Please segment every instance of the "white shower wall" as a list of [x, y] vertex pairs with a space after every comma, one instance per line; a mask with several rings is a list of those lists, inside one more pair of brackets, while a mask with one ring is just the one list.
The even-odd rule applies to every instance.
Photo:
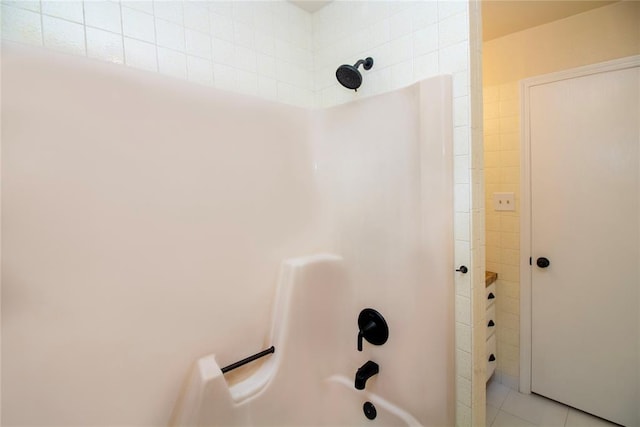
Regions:
[[[321, 108], [353, 101], [368, 96], [400, 88], [436, 74], [453, 74], [454, 164], [454, 204], [455, 264], [470, 266], [470, 274], [456, 276], [456, 421], [458, 425], [471, 425], [472, 412], [475, 419], [484, 420], [484, 393], [481, 381], [472, 382], [472, 378], [484, 378], [481, 360], [483, 340], [471, 338], [484, 328], [481, 315], [472, 313], [473, 301], [482, 302], [484, 274], [484, 216], [480, 66], [479, 2], [450, 0], [426, 1], [335, 1], [312, 15], [285, 1], [253, 2], [188, 2], [178, 1], [114, 2], [109, 1], [75, 2], [2, 2], [2, 40], [36, 45], [161, 73], [236, 92], [243, 92], [288, 104]], [[364, 72], [364, 82], [358, 93], [341, 88], [335, 80], [335, 68], [342, 63], [352, 63], [365, 56], [375, 57], [374, 69]], [[94, 14], [96, 7], [104, 12]]]

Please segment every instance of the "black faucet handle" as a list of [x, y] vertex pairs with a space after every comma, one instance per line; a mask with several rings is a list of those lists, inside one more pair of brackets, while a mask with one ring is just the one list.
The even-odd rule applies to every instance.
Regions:
[[359, 328], [357, 346], [358, 351], [362, 351], [363, 338], [372, 344], [377, 345], [382, 345], [387, 341], [389, 334], [389, 330], [386, 322], [383, 316], [375, 310], [370, 308], [365, 308], [360, 312], [358, 319], [358, 326]]

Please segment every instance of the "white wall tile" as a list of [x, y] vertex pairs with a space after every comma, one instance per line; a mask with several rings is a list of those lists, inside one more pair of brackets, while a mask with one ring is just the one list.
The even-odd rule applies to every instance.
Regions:
[[209, 33], [210, 31], [208, 2], [200, 1], [183, 1], [184, 21], [184, 26], [204, 33]]
[[209, 3], [209, 9], [210, 13], [214, 13], [225, 16], [230, 17], [232, 16], [232, 3], [229, 1], [213, 1]]
[[121, 35], [94, 28], [88, 27], [86, 29], [87, 57], [94, 58], [115, 63], [124, 64], [123, 38]]
[[390, 23], [388, 19], [386, 19], [369, 26], [367, 29], [368, 37], [368, 41], [371, 46], [375, 46], [383, 44], [389, 42], [391, 39]]
[[210, 60], [212, 57], [212, 51], [211, 38], [208, 34], [197, 31], [190, 29], [185, 29], [185, 38], [186, 50], [187, 54], [205, 58]]
[[456, 344], [456, 348], [460, 349], [469, 353], [471, 353], [471, 326], [456, 322], [456, 335], [455, 340]]
[[239, 2], [235, 1], [237, 2], [232, 2], [232, 16], [235, 21], [251, 25], [253, 24], [253, 19], [252, 2]]
[[187, 68], [186, 55], [183, 53], [161, 47], [157, 47], [158, 63], [158, 69], [160, 73], [183, 79], [187, 79]]
[[250, 72], [256, 72], [256, 54], [253, 50], [240, 46], [235, 46], [235, 59], [234, 64], [238, 69]]
[[276, 67], [276, 61], [274, 57], [258, 53], [257, 52], [256, 57], [256, 61], [257, 67], [261, 75], [268, 78], [276, 78], [277, 74]]
[[258, 75], [258, 94], [263, 97], [269, 99], [277, 99], [277, 80], [262, 75]]
[[253, 95], [258, 95], [258, 80], [257, 73], [242, 70], [238, 70], [237, 74], [238, 76], [238, 91], [246, 94]]
[[427, 26], [438, 22], [438, 2], [434, 1], [425, 1], [418, 4], [413, 11], [412, 18], [412, 27], [414, 31], [421, 29]]
[[164, 47], [183, 52], [185, 51], [185, 28], [182, 26], [172, 22], [161, 19], [156, 19], [155, 24], [156, 38], [158, 46]]
[[427, 77], [434, 76], [439, 74], [438, 51], [417, 57], [414, 60], [414, 80], [421, 80]]
[[398, 38], [412, 32], [412, 26], [413, 12], [411, 9], [407, 9], [392, 16], [388, 19], [389, 25], [390, 38], [393, 39]]
[[407, 35], [393, 40], [389, 43], [389, 50], [387, 58], [388, 60], [388, 65], [392, 65], [397, 63], [411, 59], [413, 56], [413, 40], [411, 35]]
[[471, 380], [457, 375], [456, 380], [456, 397], [458, 401], [466, 406], [471, 406]]
[[140, 11], [128, 8], [122, 8], [122, 18], [123, 32], [125, 36], [152, 43], [154, 43], [156, 39], [155, 34], [155, 28], [153, 16]]
[[457, 322], [467, 325], [471, 325], [471, 302], [470, 298], [457, 295], [455, 298], [455, 318]]
[[183, 6], [183, 2], [178, 0], [179, 1], [163, 0], [154, 0], [153, 4], [155, 17], [176, 23], [184, 26]]
[[211, 33], [214, 37], [229, 41], [233, 41], [235, 36], [234, 33], [234, 26], [232, 18], [230, 16], [222, 15], [212, 12], [210, 12], [210, 17]]
[[391, 83], [392, 87], [397, 88], [405, 87], [409, 85], [414, 82], [413, 64], [413, 60], [411, 59], [397, 64], [391, 67]]
[[439, 46], [442, 47], [446, 47], [466, 40], [468, 36], [459, 30], [467, 26], [468, 26], [467, 15], [466, 13], [460, 13], [441, 20], [438, 24]]
[[69, 20], [78, 23], [84, 23], [84, 18], [83, 3], [80, 1], [43, 1], [41, 6], [42, 8], [42, 13], [48, 15]]
[[237, 45], [252, 49], [254, 48], [254, 30], [249, 25], [242, 23], [234, 23], [234, 41]]
[[124, 37], [125, 64], [129, 66], [149, 71], [158, 71], [156, 45], [150, 43], [144, 42], [126, 37]]
[[215, 38], [215, 36], [212, 40], [212, 49], [213, 61], [217, 63], [224, 64], [235, 64], [235, 45], [231, 42], [221, 39]]
[[470, 214], [457, 212], [454, 215], [454, 238], [457, 240], [470, 241], [471, 237], [470, 232]]
[[32, 11], [40, 13], [41, 9], [40, 1], [25, 1], [27, 0], [11, 1], [3, 0], [1, 4], [5, 5]]
[[265, 34], [258, 33], [255, 37], [255, 45], [256, 51], [270, 56], [275, 57], [275, 41], [273, 37]]
[[441, 72], [446, 73], [452, 73], [466, 70], [469, 65], [469, 51], [467, 42], [463, 42], [452, 45], [445, 48], [439, 49], [439, 63]]
[[3, 1], [2, 8], [2, 26], [1, 30], [3, 39], [16, 42], [33, 45], [42, 45], [43, 41], [42, 32], [42, 24], [40, 14], [31, 11], [8, 6]]
[[238, 83], [238, 78], [237, 71], [235, 68], [222, 64], [218, 63], [214, 63], [213, 67], [214, 75], [214, 83], [216, 87], [227, 90], [236, 90]]
[[96, 1], [84, 1], [85, 24], [89, 26], [117, 33], [122, 33], [122, 24], [120, 6], [118, 3], [102, 0]]
[[450, 16], [462, 13], [467, 13], [468, 2], [464, 0], [446, 0], [444, 1], [438, 1], [438, 19], [443, 20]]
[[191, 81], [207, 85], [213, 85], [213, 66], [211, 61], [203, 58], [192, 56], [187, 56], [187, 71], [188, 79]]
[[454, 208], [455, 212], [470, 212], [470, 192], [469, 185], [465, 184], [454, 184]]
[[153, 2], [151, 1], [139, 1], [136, 0], [132, 1], [122, 1], [121, 4], [124, 7], [134, 9], [153, 15], [154, 11]]
[[414, 56], [419, 56], [438, 50], [438, 24], [434, 24], [425, 27], [417, 31], [413, 34], [414, 52]]
[[454, 98], [454, 126], [465, 126], [470, 123], [469, 118], [469, 96], [464, 96], [462, 97]]
[[456, 350], [456, 368], [458, 375], [464, 378], [471, 380], [472, 376], [472, 367], [471, 354], [467, 352], [460, 350]]
[[49, 48], [59, 51], [73, 54], [84, 55], [86, 51], [85, 43], [84, 26], [80, 24], [75, 23], [65, 20], [44, 15], [42, 18], [43, 34], [44, 45]]

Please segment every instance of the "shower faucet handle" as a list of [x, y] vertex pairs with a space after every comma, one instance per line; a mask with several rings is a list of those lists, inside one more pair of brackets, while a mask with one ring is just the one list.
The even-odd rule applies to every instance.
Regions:
[[383, 316], [375, 310], [370, 308], [365, 308], [360, 313], [358, 319], [358, 324], [359, 330], [357, 340], [357, 347], [358, 351], [362, 351], [363, 345], [363, 339], [366, 339], [370, 343], [376, 345], [382, 345], [387, 341], [389, 334], [389, 330], [386, 322]]

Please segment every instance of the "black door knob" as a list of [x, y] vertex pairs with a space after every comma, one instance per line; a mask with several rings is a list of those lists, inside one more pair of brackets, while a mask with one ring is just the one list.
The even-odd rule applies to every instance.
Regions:
[[549, 267], [550, 263], [550, 262], [547, 258], [543, 257], [539, 257], [536, 261], [537, 266], [540, 268], [545, 268]]

